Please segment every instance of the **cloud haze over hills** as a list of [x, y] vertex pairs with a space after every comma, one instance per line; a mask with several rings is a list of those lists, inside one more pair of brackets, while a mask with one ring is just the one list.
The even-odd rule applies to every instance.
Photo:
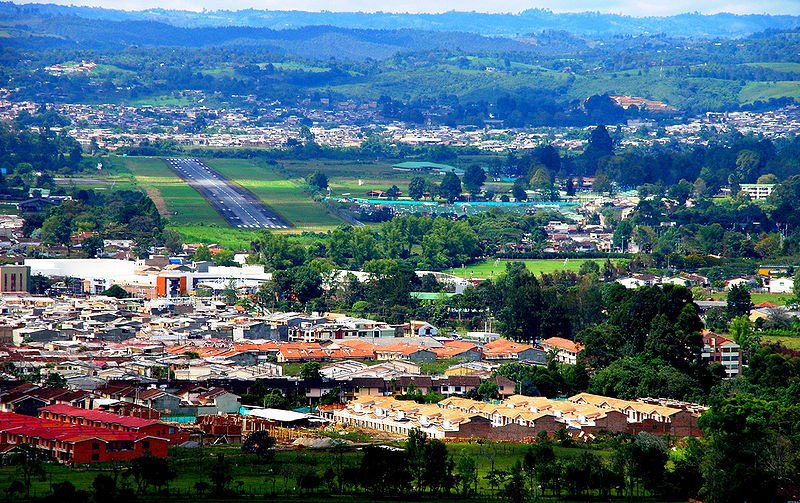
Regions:
[[[504, 0], [492, 2], [481, 0], [437, 0], [433, 2], [422, 2], [418, 0], [377, 1], [371, 0], [340, 0], [333, 2], [326, 0], [239, 0], [233, 8], [240, 9], [294, 10], [344, 12], [377, 12], [439, 13], [451, 11], [502, 12], [518, 12], [528, 9], [549, 9], [555, 12], [577, 12], [594, 11], [635, 16], [660, 16], [691, 12], [709, 14], [723, 12], [738, 14], [800, 14], [800, 0], [733, 1], [715, 0], [673, 0], [669, 2], [655, 0]], [[54, 0], [54, 4], [101, 7], [113, 9], [138, 10], [157, 8], [196, 11], [208, 10], [231, 9], [233, 4], [226, 0]]]

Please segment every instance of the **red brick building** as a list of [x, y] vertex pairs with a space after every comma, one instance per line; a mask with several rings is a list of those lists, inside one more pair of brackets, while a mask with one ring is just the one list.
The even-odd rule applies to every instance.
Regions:
[[20, 444], [30, 444], [45, 452], [51, 460], [67, 463], [81, 463], [119, 461], [128, 461], [139, 457], [147, 453], [156, 457], [166, 458], [169, 444], [167, 439], [137, 432], [113, 430], [96, 426], [73, 424], [13, 413], [0, 413], [0, 452], [5, 452]]
[[81, 426], [92, 426], [113, 431], [129, 432], [163, 438], [173, 444], [179, 444], [188, 440], [189, 435], [178, 427], [162, 422], [136, 417], [119, 415], [103, 411], [83, 409], [66, 405], [52, 405], [39, 409], [40, 418]]

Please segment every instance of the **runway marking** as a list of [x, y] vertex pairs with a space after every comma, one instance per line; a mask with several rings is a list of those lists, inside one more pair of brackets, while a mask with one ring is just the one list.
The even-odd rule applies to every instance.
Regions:
[[178, 174], [183, 179], [209, 200], [212, 206], [233, 226], [252, 229], [261, 228], [289, 228], [282, 224], [277, 224], [278, 221], [264, 205], [250, 194], [235, 186], [197, 159], [169, 159], [165, 160]]

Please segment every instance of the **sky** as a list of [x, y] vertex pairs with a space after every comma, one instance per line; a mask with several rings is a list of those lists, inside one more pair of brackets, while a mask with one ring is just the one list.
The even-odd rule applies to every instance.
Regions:
[[[800, 0], [498, 0], [295, 0], [197, 0], [37, 0], [36, 3], [48, 3], [102, 7], [129, 10], [142, 10], [150, 8], [160, 8], [197, 11], [204, 10], [234, 10], [250, 8], [269, 10], [303, 10], [308, 11], [371, 12], [380, 11], [387, 12], [434, 13], [450, 11], [505, 12], [517, 12], [532, 8], [543, 8], [558, 12], [572, 12], [595, 11], [636, 16], [655, 16], [670, 15], [688, 12], [700, 12], [706, 14], [725, 12], [740, 14], [789, 14], [800, 15]], [[17, 3], [33, 3], [26, 0]]]

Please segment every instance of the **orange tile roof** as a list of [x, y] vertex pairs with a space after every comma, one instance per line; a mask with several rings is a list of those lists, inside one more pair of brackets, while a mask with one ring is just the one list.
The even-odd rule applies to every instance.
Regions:
[[583, 350], [584, 346], [582, 344], [559, 337], [551, 337], [542, 341], [542, 345], [550, 346], [558, 349], [567, 351], [576, 354]]

